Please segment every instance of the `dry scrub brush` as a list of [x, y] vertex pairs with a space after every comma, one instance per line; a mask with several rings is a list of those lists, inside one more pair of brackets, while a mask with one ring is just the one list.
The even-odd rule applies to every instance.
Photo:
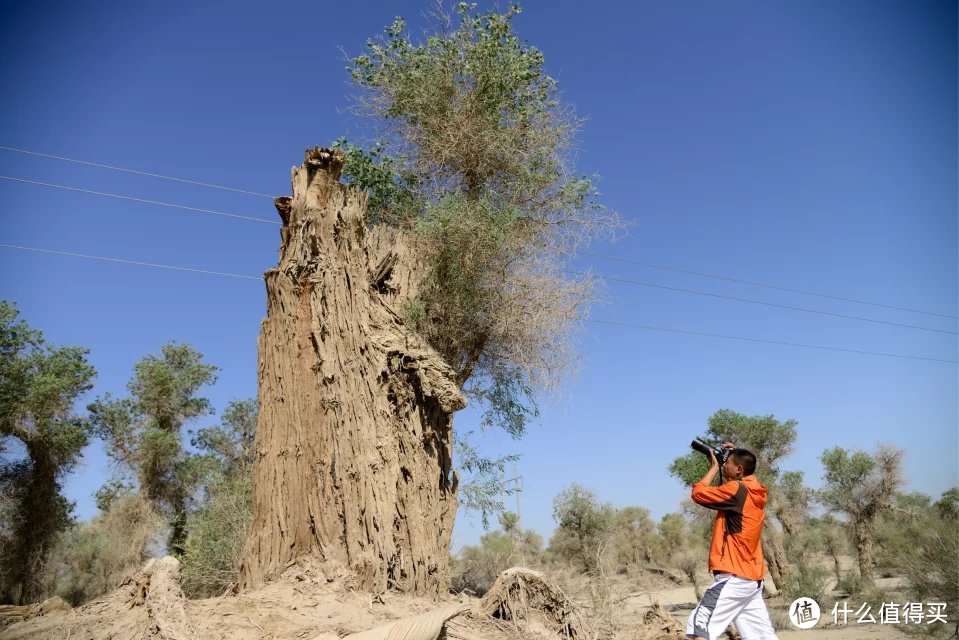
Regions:
[[164, 528], [164, 518], [154, 510], [151, 504], [138, 496], [120, 496], [113, 500], [108, 510], [87, 523], [76, 526], [65, 535], [54, 552], [51, 566], [55, 574], [57, 594], [74, 605], [78, 605], [115, 588], [138, 570], [146, 559], [148, 546]]

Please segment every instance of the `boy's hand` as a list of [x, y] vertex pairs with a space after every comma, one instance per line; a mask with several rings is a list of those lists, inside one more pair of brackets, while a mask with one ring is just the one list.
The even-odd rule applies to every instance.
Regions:
[[711, 467], [718, 467], [719, 465], [718, 461], [711, 447], [708, 451], [709, 458]]
[[734, 449], [736, 448], [734, 444], [728, 442], [723, 444], [721, 448], [726, 449]]

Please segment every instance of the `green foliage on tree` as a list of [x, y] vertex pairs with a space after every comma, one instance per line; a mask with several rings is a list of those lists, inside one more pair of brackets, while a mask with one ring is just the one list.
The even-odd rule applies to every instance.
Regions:
[[231, 401], [223, 413], [220, 424], [198, 430], [192, 442], [204, 456], [211, 460], [215, 470], [205, 484], [205, 500], [188, 516], [186, 524], [187, 534], [183, 558], [182, 581], [184, 592], [189, 598], [210, 597], [221, 594], [236, 581], [240, 558], [252, 518], [252, 469], [254, 454], [254, 440], [259, 406], [255, 399]]
[[616, 514], [615, 508], [610, 503], [602, 503], [591, 490], [574, 483], [554, 498], [553, 505], [553, 516], [558, 525], [549, 543], [549, 550], [556, 555], [576, 564], [585, 572], [595, 571], [599, 568], [603, 553], [607, 552]]
[[240, 400], [234, 399], [229, 402], [223, 413], [219, 424], [199, 429], [190, 443], [203, 454], [211, 457], [220, 472], [226, 475], [248, 475], [252, 467], [255, 452], [254, 445], [259, 408], [257, 399]]
[[[721, 409], [709, 417], [707, 431], [700, 439], [717, 447], [726, 442], [731, 442], [737, 446], [752, 451], [757, 457], [757, 477], [763, 484], [768, 486], [779, 479], [780, 471], [778, 464], [780, 460], [791, 452], [796, 438], [796, 420], [779, 421], [773, 415], [761, 416], [749, 416], [726, 409]], [[700, 479], [708, 469], [709, 463], [705, 456], [698, 452], [692, 450], [685, 455], [674, 460], [669, 469], [670, 473], [687, 485], [691, 485]]]
[[[417, 296], [406, 303], [407, 319], [451, 365], [466, 395], [486, 411], [485, 425], [496, 424], [519, 438], [537, 412], [534, 392], [550, 387], [573, 363], [569, 335], [593, 295], [594, 283], [590, 277], [570, 278], [565, 268], [577, 247], [597, 233], [614, 229], [617, 221], [600, 206], [591, 179], [574, 173], [572, 145], [578, 122], [560, 100], [556, 81], [545, 72], [543, 52], [522, 42], [512, 29], [518, 6], [504, 12], [477, 13], [473, 4], [459, 3], [452, 15], [438, 14], [431, 35], [416, 43], [399, 18], [377, 39], [368, 41], [365, 53], [351, 59], [348, 69], [360, 94], [355, 109], [371, 126], [363, 146], [339, 140], [348, 157], [342, 177], [368, 192], [369, 223], [393, 226], [411, 238], [423, 262]], [[462, 485], [467, 505], [482, 510], [496, 507], [482, 469], [501, 470], [503, 459], [484, 462], [464, 456], [464, 469], [471, 480]]]
[[7, 602], [31, 602], [43, 596], [48, 587], [44, 571], [56, 537], [72, 523], [72, 505], [61, 493], [61, 480], [76, 462], [90, 435], [90, 424], [74, 412], [74, 405], [79, 396], [91, 389], [95, 371], [86, 360], [87, 350], [77, 347], [56, 347], [47, 343], [40, 332], [31, 328], [21, 319], [16, 306], [0, 300], [0, 439], [4, 450], [11, 451], [15, 441], [25, 456], [0, 463], [0, 518], [0, 598]]
[[879, 517], [893, 506], [897, 492], [902, 483], [902, 451], [886, 446], [879, 446], [874, 454], [861, 451], [849, 452], [839, 447], [827, 450], [821, 456], [824, 472], [825, 485], [817, 494], [819, 500], [830, 510], [848, 516], [852, 526], [858, 554], [860, 573], [863, 579], [869, 582], [873, 581], [874, 548], [877, 522]]
[[[139, 495], [167, 518], [171, 531], [168, 543], [169, 550], [176, 555], [182, 554], [185, 534], [185, 518], [191, 494], [209, 469], [208, 459], [189, 455], [182, 445], [183, 429], [191, 420], [213, 412], [210, 401], [198, 394], [203, 387], [215, 382], [217, 367], [203, 362], [202, 354], [186, 344], [167, 343], [161, 347], [159, 355], [148, 355], [135, 365], [134, 374], [127, 386], [129, 397], [116, 399], [108, 393], [96, 399], [88, 408], [97, 435], [105, 441], [108, 455], [119, 464], [122, 472], [135, 482]], [[110, 500], [110, 490], [99, 497], [106, 502]]]

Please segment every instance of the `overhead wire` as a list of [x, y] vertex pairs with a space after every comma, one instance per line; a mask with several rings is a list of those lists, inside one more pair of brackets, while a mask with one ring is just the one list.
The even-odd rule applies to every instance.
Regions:
[[254, 280], [262, 280], [262, 278], [253, 276], [224, 272], [204, 270], [198, 269], [123, 259], [60, 251], [17, 245], [5, 244], [0, 244], [0, 247], [50, 254], [61, 255], [96, 260], [173, 270], [198, 273], [212, 275]]
[[604, 277], [608, 280], [630, 284], [673, 291], [711, 297], [746, 303], [827, 316], [881, 324], [953, 335], [959, 335], [958, 332], [921, 326], [875, 319], [806, 308], [767, 302], [695, 290], [662, 285], [605, 275]]
[[656, 269], [692, 275], [765, 288], [853, 303], [946, 318], [959, 319], [959, 316], [934, 312], [858, 299], [833, 295], [742, 279], [735, 278], [697, 271], [604, 255], [581, 251], [581, 255], [609, 261], [614, 261]]
[[188, 206], [109, 193], [32, 180], [8, 176], [0, 175], [0, 179], [35, 185], [119, 199], [198, 212], [244, 220], [276, 225], [281, 225], [277, 221], [220, 211], [193, 207]]
[[[779, 345], [858, 354], [955, 364], [959, 364], [959, 361], [901, 354], [896, 354], [791, 342], [704, 332], [623, 322], [596, 320], [586, 320], [591, 323], [677, 333], [700, 336]], [[0, 248], [6, 248], [60, 255], [164, 269], [261, 281], [261, 277], [231, 273], [205, 270], [153, 263], [67, 252], [8, 244], [0, 244]]]
[[273, 199], [270, 195], [251, 191], [181, 178], [143, 171], [65, 157], [5, 146], [0, 146], [0, 150], [35, 156], [102, 168], [119, 172], [129, 173], [210, 188], [240, 193], [255, 196]]
[[[846, 302], [951, 319], [959, 319], [959, 316], [882, 303], [765, 283], [704, 272], [588, 252], [580, 252], [583, 256], [629, 264], [742, 284]], [[0, 150], [92, 166], [117, 171], [169, 180], [205, 187], [241, 193], [273, 199], [273, 197], [266, 194], [144, 171], [88, 161], [23, 149], [0, 145]], [[139, 199], [43, 183], [32, 182], [46, 186], [55, 186], [60, 188], [154, 204], [235, 217], [274, 224], [281, 224], [274, 221], [231, 214]], [[6, 178], [30, 183], [30, 180]]]
[[[772, 289], [867, 305], [948, 318], [959, 318], [955, 316], [910, 308], [820, 293], [655, 264], [587, 252], [582, 252], [585, 256], [631, 264]], [[610, 280], [631, 284], [803, 312], [953, 335], [959, 335], [951, 331], [792, 306], [669, 286], [610, 276], [605, 276]], [[179, 209], [277, 225], [282, 224], [276, 221], [237, 214], [72, 187], [0, 175], [0, 179], [90, 194]], [[271, 198], [265, 194], [159, 174], [59, 156], [5, 146], [0, 146], [2, 150], [76, 163], [212, 188]], [[794, 346], [945, 362], [955, 361], [847, 349], [706, 333], [627, 323], [606, 323], [656, 330], [741, 340], [748, 340]], [[4, 244], [2, 247], [144, 266], [239, 278], [261, 280], [258, 277], [119, 259]]]
[[896, 354], [808, 344], [720, 334], [647, 325], [612, 321], [592, 320], [586, 320], [592, 323], [678, 333], [685, 334], [754, 342], [807, 348], [852, 353], [889, 357], [921, 360], [954, 364], [959, 364], [959, 361], [900, 354]]

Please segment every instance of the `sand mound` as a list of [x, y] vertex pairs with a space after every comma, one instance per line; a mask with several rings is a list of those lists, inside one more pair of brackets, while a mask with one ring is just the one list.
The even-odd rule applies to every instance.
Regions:
[[[516, 568], [504, 571], [483, 600], [462, 596], [441, 601], [390, 592], [373, 595], [358, 588], [356, 576], [305, 560], [292, 564], [279, 579], [255, 590], [203, 600], [185, 600], [180, 587], [179, 561], [171, 557], [150, 561], [138, 573], [114, 591], [73, 610], [59, 598], [26, 607], [0, 607], [0, 636], [6, 640], [90, 640], [113, 637], [128, 640], [264, 640], [439, 640], [558, 640], [562, 638], [592, 640], [594, 635], [574, 603], [546, 577], [535, 571]], [[649, 631], [667, 631], [665, 620], [650, 620]], [[658, 640], [665, 635], [643, 635]]]

